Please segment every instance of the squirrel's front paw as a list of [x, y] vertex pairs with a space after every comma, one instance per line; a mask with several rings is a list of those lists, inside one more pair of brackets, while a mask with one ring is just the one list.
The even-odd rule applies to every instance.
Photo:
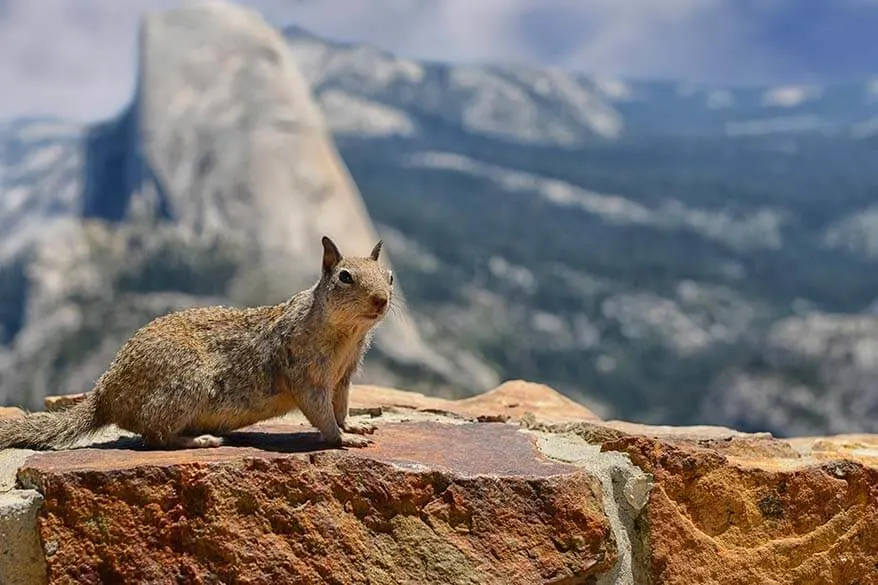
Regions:
[[366, 447], [373, 443], [372, 439], [360, 436], [343, 435], [341, 441], [342, 446], [344, 447], [361, 448]]
[[373, 424], [369, 423], [355, 423], [345, 422], [341, 429], [346, 432], [361, 435], [370, 434], [374, 433], [377, 427]]

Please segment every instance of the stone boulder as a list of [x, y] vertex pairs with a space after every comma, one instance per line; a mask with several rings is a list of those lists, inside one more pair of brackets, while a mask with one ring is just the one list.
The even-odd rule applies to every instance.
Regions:
[[267, 426], [234, 437], [242, 445], [195, 453], [147, 453], [124, 448], [79, 450], [33, 458], [21, 472], [22, 482], [46, 495], [41, 514], [41, 535], [52, 554], [47, 557], [51, 582], [170, 582], [181, 578], [188, 582], [307, 583], [472, 583], [546, 582], [585, 577], [608, 570], [616, 556], [610, 525], [602, 510], [600, 484], [575, 466], [549, 462], [535, 451], [532, 439], [501, 423], [466, 425], [431, 422], [383, 424], [374, 435], [376, 446], [351, 452], [324, 452], [307, 429], [293, 423]]
[[0, 407], [0, 417], [20, 417], [25, 415], [24, 411], [19, 408], [15, 407]]
[[735, 437], [718, 440], [693, 437], [682, 439], [657, 439], [640, 436], [629, 436], [602, 444], [602, 452], [624, 453], [656, 483], [635, 526], [645, 545], [642, 569], [656, 583], [758, 584], [763, 583], [855, 584], [878, 583], [878, 437], [872, 435], [853, 442], [840, 437], [819, 440], [805, 439], [792, 442]]
[[[0, 554], [0, 583], [234, 582], [247, 583], [357, 583], [756, 584], [868, 584], [878, 580], [878, 438], [870, 434], [778, 440], [765, 433], [751, 434], [720, 427], [660, 427], [624, 421], [604, 421], [547, 386], [512, 380], [483, 395], [457, 401], [375, 386], [356, 386], [352, 392], [352, 417], [373, 426], [373, 444], [363, 449], [326, 450], [300, 415], [289, 415], [229, 434], [227, 445], [211, 450], [146, 451], [137, 439], [112, 429], [75, 449], [45, 453], [11, 450], [0, 453], [0, 486], [17, 487], [0, 503], [0, 515], [17, 535], [16, 546]], [[35, 556], [34, 572], [16, 574], [11, 559]], [[65, 408], [77, 398], [67, 398], [51, 408]]]

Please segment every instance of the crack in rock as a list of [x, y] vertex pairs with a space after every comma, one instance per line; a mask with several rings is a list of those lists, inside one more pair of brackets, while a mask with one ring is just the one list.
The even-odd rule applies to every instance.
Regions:
[[521, 431], [535, 433], [538, 438], [537, 445], [543, 455], [551, 459], [576, 465], [597, 477], [601, 484], [604, 512], [609, 520], [617, 543], [618, 560], [610, 570], [597, 578], [596, 585], [634, 585], [647, 582], [648, 574], [644, 561], [646, 557], [645, 540], [635, 527], [635, 521], [646, 503], [653, 484], [652, 478], [631, 462], [627, 455], [616, 452], [601, 452], [600, 446], [587, 443], [577, 436], [570, 434], [563, 435], [534, 431]]

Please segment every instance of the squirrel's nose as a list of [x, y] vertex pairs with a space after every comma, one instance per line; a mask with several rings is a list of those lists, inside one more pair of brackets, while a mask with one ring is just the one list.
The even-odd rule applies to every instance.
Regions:
[[384, 309], [388, 303], [388, 299], [383, 296], [378, 296], [376, 295], [371, 297], [371, 301], [376, 310], [380, 311]]

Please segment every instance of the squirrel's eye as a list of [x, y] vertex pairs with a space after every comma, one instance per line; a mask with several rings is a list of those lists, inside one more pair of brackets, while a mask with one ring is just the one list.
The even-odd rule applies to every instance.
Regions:
[[389, 284], [393, 285], [394, 279], [392, 271], [388, 271], [389, 280]]
[[353, 284], [353, 278], [350, 272], [346, 270], [341, 270], [339, 273], [339, 280], [346, 284]]

